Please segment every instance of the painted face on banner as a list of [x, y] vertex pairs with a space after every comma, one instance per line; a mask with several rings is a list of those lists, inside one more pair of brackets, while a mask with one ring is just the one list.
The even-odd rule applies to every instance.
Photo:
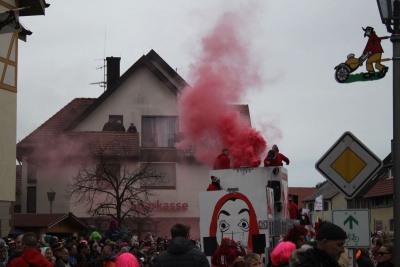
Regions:
[[250, 225], [249, 223], [250, 219], [250, 213], [249, 209], [247, 205], [243, 200], [237, 199], [231, 199], [224, 203], [218, 215], [217, 237], [217, 241], [220, 245], [222, 239], [225, 237], [228, 237], [233, 240], [248, 243], [248, 237]]
[[256, 213], [250, 200], [244, 195], [238, 192], [234, 193], [228, 193], [219, 199], [214, 208], [210, 226], [210, 236], [215, 236], [219, 245], [223, 237], [228, 237], [236, 242], [240, 241], [244, 245], [248, 245], [249, 249], [253, 249], [253, 245], [252, 236], [259, 234], [259, 231]]

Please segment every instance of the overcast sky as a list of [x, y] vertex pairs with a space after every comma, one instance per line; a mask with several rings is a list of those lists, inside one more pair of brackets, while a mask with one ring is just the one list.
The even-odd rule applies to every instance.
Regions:
[[[378, 8], [375, 0], [349, 0], [326, 1], [304, 0], [260, 0], [256, 1], [220, 0], [141, 0], [68, 0], [46, 0], [50, 5], [45, 16], [22, 17], [21, 22], [34, 33], [26, 41], [19, 44], [17, 139], [21, 140], [47, 120], [73, 99], [79, 97], [97, 97], [104, 91], [100, 86], [89, 84], [103, 80], [103, 70], [98, 68], [102, 66], [104, 58], [110, 56], [121, 57], [121, 75], [143, 55], [153, 49], [190, 84], [189, 70], [199, 54], [201, 39], [211, 31], [220, 17], [227, 12], [235, 12], [245, 18], [240, 32], [249, 40], [248, 50], [263, 77], [260, 88], [251, 88], [239, 103], [249, 104], [253, 128], [260, 130], [270, 147], [275, 142], [292, 163], [288, 166], [290, 186], [312, 186], [325, 180], [315, 169], [315, 164], [344, 132], [350, 131], [381, 159], [389, 155], [392, 136], [392, 61], [385, 63], [389, 68], [389, 72], [383, 80], [345, 84], [338, 84], [334, 78], [334, 67], [345, 60], [350, 53], [360, 56], [367, 42], [362, 27], [373, 26], [379, 36], [389, 35], [380, 20]], [[392, 57], [392, 42], [383, 39], [384, 57]], [[365, 71], [365, 64], [355, 72]]]

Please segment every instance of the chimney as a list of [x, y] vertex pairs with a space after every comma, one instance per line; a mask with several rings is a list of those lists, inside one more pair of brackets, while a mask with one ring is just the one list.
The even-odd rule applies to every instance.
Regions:
[[121, 58], [119, 57], [106, 57], [107, 65], [107, 89], [115, 83], [120, 77], [120, 62]]

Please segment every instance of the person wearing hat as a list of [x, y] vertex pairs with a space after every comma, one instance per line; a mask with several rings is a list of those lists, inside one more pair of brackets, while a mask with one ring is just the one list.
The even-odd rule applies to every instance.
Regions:
[[368, 58], [366, 62], [366, 68], [368, 72], [363, 75], [363, 79], [374, 78], [375, 76], [375, 70], [373, 64], [375, 62], [375, 68], [380, 72], [378, 76], [380, 78], [384, 77], [388, 71], [388, 67], [381, 64], [381, 59], [383, 51], [384, 52], [382, 47], [380, 43], [382, 39], [388, 39], [389, 36], [382, 37], [378, 37], [375, 32], [373, 27], [367, 26], [366, 28], [362, 28], [364, 32], [364, 38], [368, 36], [368, 41], [362, 54], [361, 58], [367, 56]]
[[338, 261], [341, 255], [345, 251], [344, 248], [345, 240], [347, 236], [346, 232], [340, 227], [332, 223], [328, 222], [322, 222], [316, 237], [316, 245], [314, 248], [310, 248], [306, 250], [302, 248], [295, 250], [292, 254], [290, 258], [290, 266], [325, 267], [340, 267]]
[[208, 185], [207, 191], [215, 191], [222, 190], [221, 186], [220, 185], [220, 178], [219, 178], [215, 176], [211, 176], [211, 179], [212, 183]]

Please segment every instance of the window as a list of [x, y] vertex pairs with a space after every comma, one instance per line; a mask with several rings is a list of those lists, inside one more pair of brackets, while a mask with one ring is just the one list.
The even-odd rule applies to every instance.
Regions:
[[394, 231], [394, 219], [390, 219], [389, 222], [389, 229], [390, 231]]
[[308, 206], [309, 211], [310, 209], [310, 212], [314, 211], [314, 203], [309, 203]]
[[28, 186], [27, 189], [27, 213], [36, 213], [36, 187]]
[[323, 210], [325, 211], [329, 211], [329, 202], [328, 201], [324, 201], [323, 204]]
[[392, 168], [389, 168], [388, 170], [388, 174], [387, 179], [393, 179], [393, 173]]
[[156, 169], [160, 172], [164, 174], [164, 181], [155, 185], [151, 186], [147, 185], [144, 185], [144, 183], [141, 183], [141, 188], [158, 189], [175, 189], [176, 187], [176, 164], [174, 163], [149, 163], [150, 166], [155, 168]]
[[153, 147], [174, 147], [178, 126], [178, 117], [157, 117], [142, 117], [142, 147], [152, 148]]
[[375, 223], [374, 228], [375, 226], [375, 232], [380, 231], [382, 231], [383, 227], [383, 225], [382, 220], [375, 220], [374, 225]]
[[[106, 164], [105, 169], [107, 170], [102, 170], [101, 166], [97, 166], [97, 175], [99, 178], [102, 177], [104, 178], [98, 180], [97, 182], [99, 186], [99, 187], [107, 189], [112, 189], [112, 184], [116, 184], [116, 179], [120, 180], [121, 178], [121, 170], [120, 172], [121, 167], [119, 163], [115, 163], [111, 164]], [[111, 177], [107, 179], [105, 172]], [[108, 179], [111, 179], [111, 182], [107, 182]]]
[[28, 164], [27, 171], [27, 182], [30, 183], [36, 183], [37, 179], [36, 178], [37, 169], [35, 165], [31, 164]]
[[123, 125], [123, 115], [109, 115], [109, 120], [115, 123], [115, 121], [116, 123], [119, 119]]

